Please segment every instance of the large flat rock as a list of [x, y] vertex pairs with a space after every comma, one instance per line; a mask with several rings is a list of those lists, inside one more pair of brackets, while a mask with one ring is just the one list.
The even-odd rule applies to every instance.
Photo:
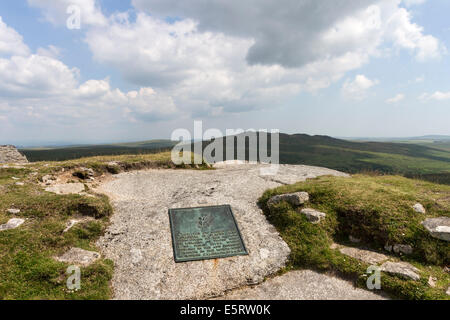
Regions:
[[276, 278], [270, 279], [262, 284], [255, 287], [251, 287], [234, 291], [220, 298], [234, 300], [381, 300], [388, 299], [380, 295], [376, 291], [372, 292], [357, 288], [349, 281], [344, 280], [309, 270], [302, 270], [300, 271], [293, 271]]
[[[257, 205], [257, 200], [267, 189], [321, 175], [345, 175], [336, 171], [322, 168], [302, 166], [281, 166], [277, 176], [260, 176], [260, 165], [231, 165], [212, 171], [174, 170], [152, 170], [119, 174], [101, 185], [97, 190], [110, 196], [115, 212], [111, 220], [111, 225], [98, 243], [105, 257], [113, 260], [116, 266], [112, 283], [115, 299], [200, 299], [223, 295], [225, 291], [251, 284], [261, 283], [265, 277], [278, 271], [285, 263], [290, 252], [288, 246], [280, 237], [275, 228], [268, 223]], [[250, 255], [222, 259], [180, 263], [174, 262], [168, 213], [168, 209], [224, 204], [230, 203]]]
[[439, 217], [437, 218], [429, 218], [425, 220], [422, 224], [427, 230], [431, 235], [432, 237], [443, 240], [448, 241], [450, 241], [450, 217]]

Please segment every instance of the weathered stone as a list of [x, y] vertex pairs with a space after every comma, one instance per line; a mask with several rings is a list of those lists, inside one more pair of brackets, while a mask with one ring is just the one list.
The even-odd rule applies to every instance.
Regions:
[[18, 214], [22, 211], [19, 209], [9, 209], [8, 208], [7, 213], [12, 214]]
[[280, 202], [285, 201], [289, 203], [294, 206], [299, 206], [309, 201], [309, 194], [305, 192], [299, 192], [295, 193], [285, 194], [273, 196], [268, 202], [269, 206], [280, 203]]
[[361, 239], [354, 237], [351, 235], [349, 235], [349, 238], [350, 242], [355, 243], [360, 243], [361, 241]]
[[422, 222], [422, 225], [425, 227], [432, 237], [443, 240], [448, 241], [450, 241], [450, 218], [448, 217], [439, 217], [437, 218], [429, 218]]
[[314, 209], [309, 208], [305, 208], [301, 210], [301, 213], [305, 215], [310, 222], [314, 224], [319, 223], [322, 219], [326, 217], [326, 214], [322, 212], [318, 211]]
[[423, 205], [419, 203], [415, 204], [413, 207], [414, 211], [418, 213], [425, 214], [426, 212], [426, 211]]
[[389, 261], [381, 265], [381, 271], [400, 276], [407, 279], [412, 279], [416, 281], [420, 279], [419, 272], [419, 270], [410, 264], [406, 262], [390, 262]]
[[446, 294], [450, 296], [450, 285], [447, 289]]
[[343, 247], [338, 250], [343, 254], [346, 255], [366, 263], [373, 265], [380, 263], [389, 259], [389, 257], [383, 254], [372, 251], [357, 248], [349, 247]]
[[432, 277], [433, 276], [429, 276], [428, 283], [429, 286], [433, 288], [435, 288], [436, 287], [436, 283], [437, 279]]
[[16, 147], [9, 145], [5, 145], [7, 146], [0, 146], [0, 163], [28, 163], [28, 161], [26, 157], [19, 152], [16, 148]]
[[389, 252], [392, 252], [393, 248], [393, 246], [388, 244], [387, 243], [384, 247], [385, 250]]
[[101, 257], [99, 253], [91, 251], [89, 251], [79, 248], [71, 248], [71, 249], [59, 257], [55, 257], [56, 260], [61, 262], [73, 264], [77, 265], [86, 266], [90, 265], [96, 261]]
[[0, 231], [2, 231], [14, 229], [18, 228], [21, 225], [26, 221], [24, 219], [12, 218], [14, 219], [10, 219], [6, 224], [0, 225]]
[[408, 255], [413, 253], [413, 249], [412, 246], [408, 245], [400, 244], [396, 244], [394, 245], [393, 246], [393, 251], [398, 254], [406, 254]]
[[47, 187], [45, 190], [53, 193], [65, 195], [66, 194], [77, 194], [84, 191], [86, 189], [85, 188], [84, 184], [80, 183], [70, 183], [68, 184], [57, 184]]

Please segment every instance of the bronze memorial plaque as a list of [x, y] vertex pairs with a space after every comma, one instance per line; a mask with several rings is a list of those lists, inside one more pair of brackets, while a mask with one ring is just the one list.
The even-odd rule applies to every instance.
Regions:
[[182, 262], [220, 258], [242, 255], [248, 255], [247, 251], [230, 206], [224, 205], [222, 206], [201, 207], [195, 208], [169, 209], [169, 213], [173, 247], [175, 262]]

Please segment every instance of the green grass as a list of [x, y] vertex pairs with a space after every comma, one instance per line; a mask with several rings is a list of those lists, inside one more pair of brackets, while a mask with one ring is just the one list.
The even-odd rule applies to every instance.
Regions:
[[[333, 271], [356, 280], [359, 286], [365, 287], [366, 272], [368, 265], [343, 255], [337, 250], [331, 249], [330, 245], [334, 242], [350, 245], [347, 240], [350, 235], [362, 239], [362, 245], [371, 249], [382, 252], [385, 244], [411, 244], [414, 248], [414, 255], [401, 257], [421, 270], [421, 281], [409, 281], [383, 273], [382, 280], [382, 289], [396, 297], [410, 299], [449, 299], [445, 292], [450, 281], [450, 275], [441, 268], [450, 263], [450, 247], [447, 242], [432, 238], [420, 223], [427, 217], [450, 216], [450, 187], [394, 176], [371, 176], [357, 175], [351, 178], [325, 177], [267, 191], [259, 201], [269, 221], [274, 224], [292, 251], [287, 269], [311, 268], [323, 271]], [[293, 207], [286, 203], [282, 203], [269, 209], [266, 204], [270, 196], [289, 192], [305, 191], [310, 194], [310, 202], [308, 206], [327, 213], [326, 219], [319, 224], [313, 225]], [[427, 209], [427, 215], [417, 214], [411, 207], [418, 202], [422, 203]], [[438, 278], [438, 287], [430, 288], [427, 283], [429, 275]]]
[[[102, 258], [88, 267], [81, 268], [81, 291], [69, 292], [66, 288], [67, 275], [65, 274], [68, 264], [58, 262], [52, 258], [62, 254], [72, 247], [79, 247], [87, 250], [98, 251], [95, 245], [96, 240], [103, 234], [108, 225], [112, 209], [106, 196], [87, 191], [93, 197], [77, 195], [58, 195], [46, 192], [38, 181], [45, 175], [50, 174], [54, 175], [81, 167], [93, 168], [97, 175], [105, 173], [117, 173], [123, 171], [150, 168], [177, 168], [170, 160], [170, 153], [163, 153], [136, 156], [130, 155], [88, 158], [62, 162], [41, 162], [27, 165], [23, 168], [0, 168], [0, 225], [12, 218], [23, 218], [27, 221], [17, 229], [0, 232], [0, 299], [111, 299], [110, 281], [113, 273], [113, 262]], [[62, 233], [70, 219], [88, 216], [94, 218], [89, 222], [78, 224], [67, 232]], [[6, 212], [11, 208], [22, 210], [17, 216]], [[14, 178], [18, 178], [26, 185], [18, 187]], [[201, 170], [208, 167], [200, 165]], [[115, 164], [108, 163], [116, 160]]]

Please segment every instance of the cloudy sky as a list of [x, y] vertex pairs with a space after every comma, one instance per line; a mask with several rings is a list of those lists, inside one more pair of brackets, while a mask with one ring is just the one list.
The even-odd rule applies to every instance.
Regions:
[[203, 128], [236, 129], [278, 129], [283, 132], [368, 137], [415, 136], [429, 134], [450, 134], [450, 19], [450, 0], [438, 0], [171, 0], [19, 0], [0, 2], [0, 144], [9, 143], [28, 145], [55, 143], [91, 143], [169, 138], [174, 129], [181, 128], [193, 129], [193, 120], [203, 120]]

